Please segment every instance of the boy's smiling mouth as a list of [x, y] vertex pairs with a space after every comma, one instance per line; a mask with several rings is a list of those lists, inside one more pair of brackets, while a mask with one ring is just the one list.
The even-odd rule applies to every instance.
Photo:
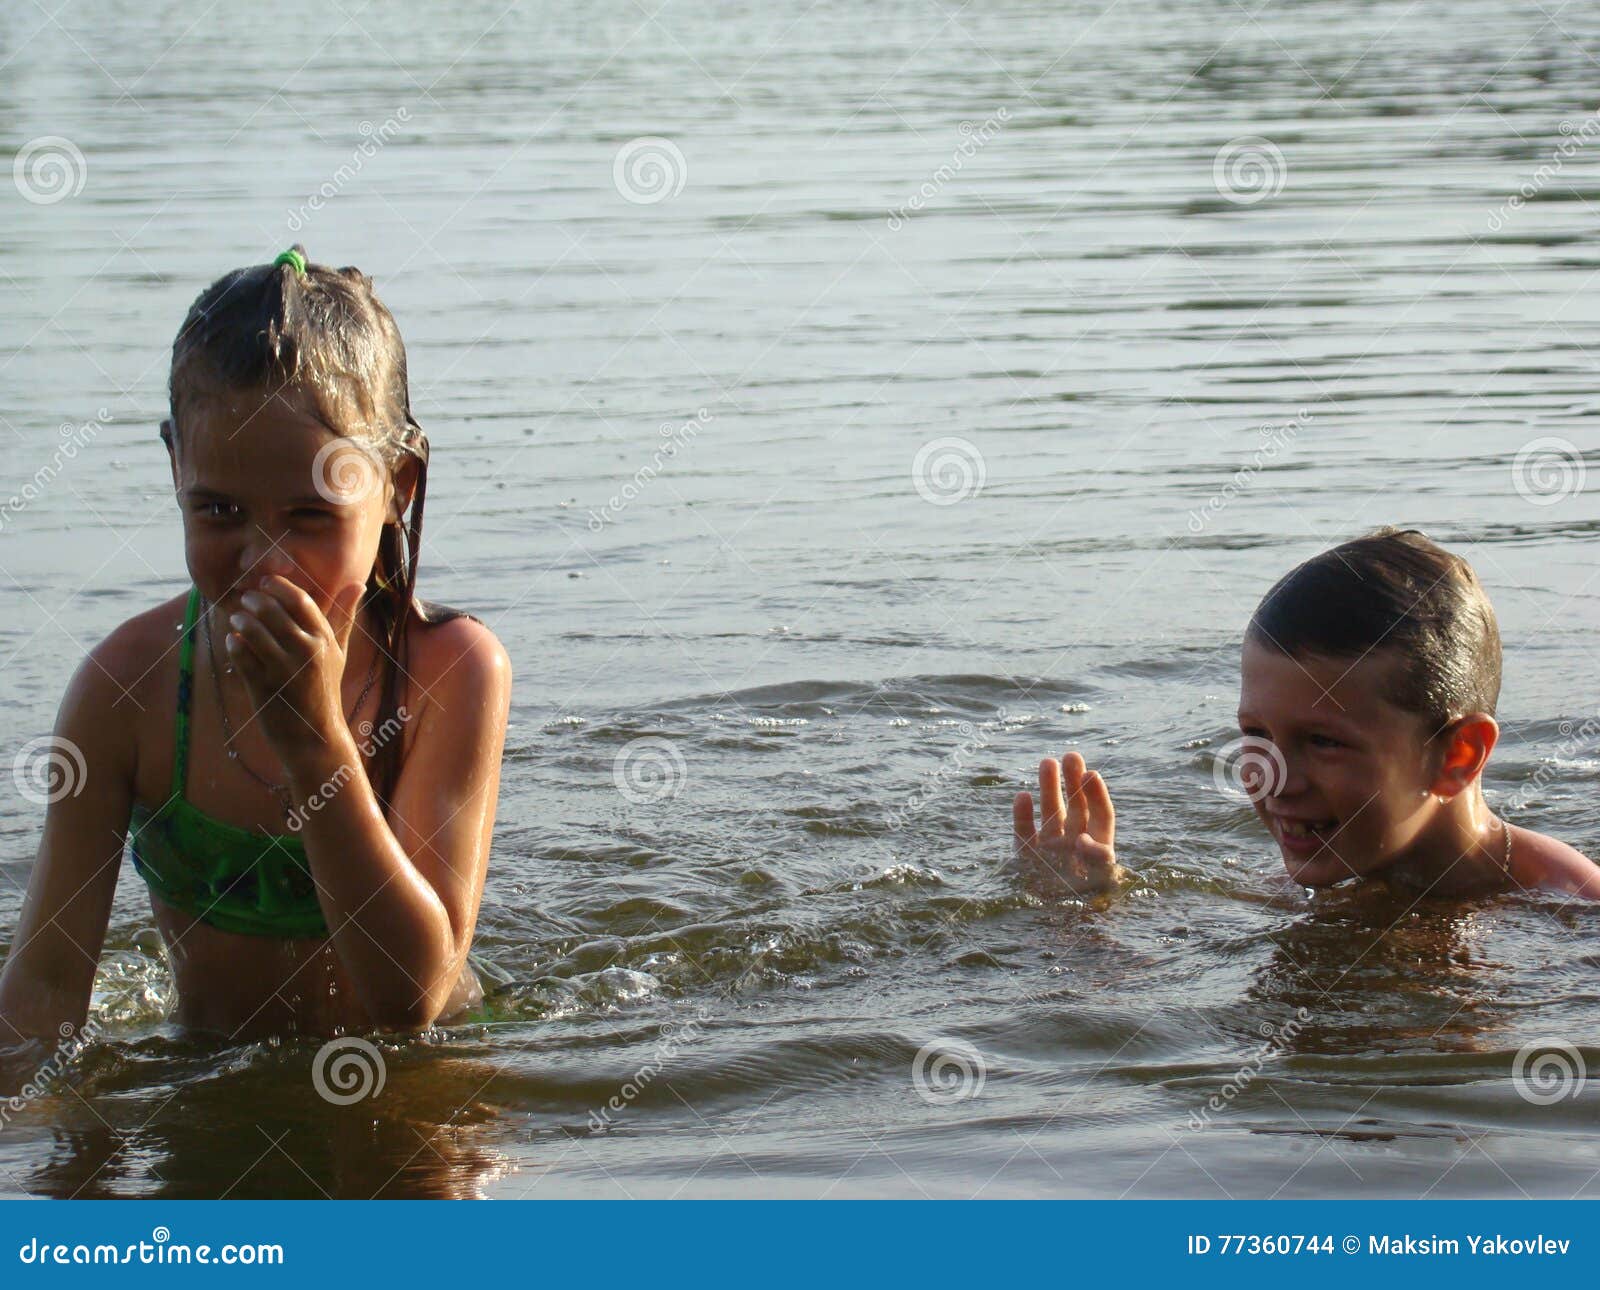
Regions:
[[1327, 845], [1337, 830], [1340, 822], [1334, 818], [1319, 818], [1290, 816], [1268, 812], [1272, 830], [1283, 848], [1298, 858], [1308, 857]]

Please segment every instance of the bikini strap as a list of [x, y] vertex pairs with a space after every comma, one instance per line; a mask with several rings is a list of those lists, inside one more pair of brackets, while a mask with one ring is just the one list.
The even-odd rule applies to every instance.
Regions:
[[197, 587], [192, 587], [188, 598], [182, 638], [180, 646], [172, 794], [180, 799], [185, 792], [191, 703], [193, 684], [194, 629], [199, 616], [201, 598]]

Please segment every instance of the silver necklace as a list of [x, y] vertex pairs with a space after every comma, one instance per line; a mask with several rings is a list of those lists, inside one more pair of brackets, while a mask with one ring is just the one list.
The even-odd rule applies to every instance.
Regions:
[[[237, 763], [253, 779], [274, 794], [278, 799], [287, 824], [293, 819], [293, 799], [287, 786], [268, 779], [260, 774], [243, 759], [234, 744], [236, 736], [229, 716], [213, 643], [211, 615], [211, 605], [207, 603], [204, 613], [206, 628], [206, 649], [217, 697], [218, 707], [225, 738], [224, 743], [229, 759]], [[378, 650], [374, 649], [364, 684], [347, 718], [347, 724], [352, 723], [370, 691], [377, 673]]]

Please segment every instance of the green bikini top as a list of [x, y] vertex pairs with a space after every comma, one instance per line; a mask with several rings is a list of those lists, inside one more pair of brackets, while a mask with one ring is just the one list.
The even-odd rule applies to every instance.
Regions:
[[155, 811], [136, 803], [131, 815], [131, 854], [135, 869], [162, 901], [221, 930], [239, 934], [283, 938], [325, 938], [330, 934], [317, 897], [304, 844], [298, 835], [266, 835], [213, 819], [185, 799], [195, 629], [201, 598], [196, 587], [189, 594], [180, 653], [172, 788], [166, 801]]

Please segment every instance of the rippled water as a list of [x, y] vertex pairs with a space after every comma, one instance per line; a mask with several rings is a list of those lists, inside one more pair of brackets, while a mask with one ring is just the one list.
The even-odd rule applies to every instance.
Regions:
[[[47, 204], [0, 191], [0, 406], [12, 489], [57, 466], [0, 528], [8, 755], [42, 732], [83, 649], [185, 576], [157, 424], [169, 336], [206, 281], [290, 243], [373, 272], [409, 339], [416, 408], [434, 443], [424, 592], [479, 611], [511, 649], [518, 681], [479, 949], [500, 984], [476, 1023], [385, 1049], [383, 1092], [346, 1107], [315, 1095], [312, 1043], [210, 1047], [164, 1024], [168, 983], [140, 884], [121, 883], [93, 1014], [104, 1038], [0, 1131], [0, 1192], [56, 1195], [1590, 1195], [1600, 1160], [1591, 1095], [1530, 1101], [1513, 1065], [1524, 1044], [1558, 1041], [1593, 1066], [1597, 912], [1532, 898], [1409, 906], [1379, 892], [1283, 893], [1273, 846], [1212, 783], [1212, 752], [1232, 731], [1239, 631], [1261, 591], [1294, 561], [1377, 522], [1415, 523], [1472, 558], [1498, 606], [1509, 653], [1491, 800], [1583, 848], [1600, 848], [1598, 741], [1573, 732], [1595, 707], [1594, 491], [1596, 294], [1595, 33], [1577, 6], [1524, 3], [891, 3], [458, 6], [412, 25], [370, 4], [221, 10], [87, 1], [0, 14], [0, 125], [8, 153], [59, 135], [69, 197]], [[1039, 758], [1072, 746], [1106, 770], [1137, 889], [1108, 904], [1040, 905], [1005, 875], [1009, 797]], [[42, 813], [16, 792], [0, 825], [0, 926], [13, 928]]]

